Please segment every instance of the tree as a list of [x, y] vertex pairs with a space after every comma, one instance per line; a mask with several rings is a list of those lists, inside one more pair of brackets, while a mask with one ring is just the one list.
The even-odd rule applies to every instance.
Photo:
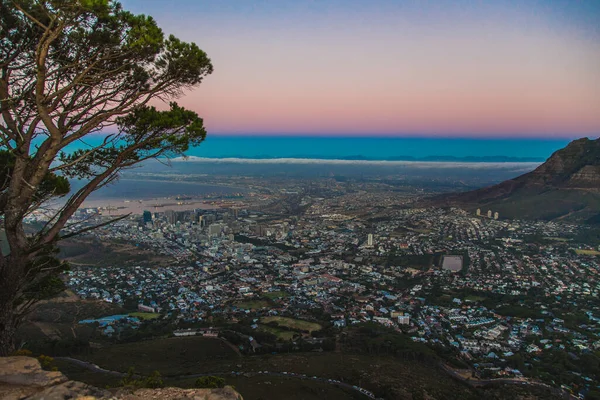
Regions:
[[[122, 171], [148, 159], [165, 158], [181, 155], [192, 145], [201, 144], [206, 134], [202, 119], [195, 113], [179, 106], [173, 101], [186, 90], [198, 85], [213, 69], [210, 59], [196, 44], [184, 42], [173, 36], [166, 37], [151, 17], [126, 12], [119, 3], [109, 0], [0, 0], [0, 223], [8, 246], [0, 254], [0, 356], [13, 352], [15, 330], [31, 305], [60, 291], [62, 286], [58, 276], [67, 266], [56, 258], [57, 241], [94, 228], [69, 223], [69, 219], [89, 194], [114, 181]], [[63, 206], [55, 210], [48, 210], [48, 222], [34, 234], [26, 234], [23, 219], [49, 201], [64, 196]], [[83, 140], [94, 132], [109, 132], [97, 146], [87, 146]], [[69, 179], [81, 179], [86, 184], [78, 190], [71, 191]], [[165, 111], [150, 105], [151, 101], [171, 102]]]

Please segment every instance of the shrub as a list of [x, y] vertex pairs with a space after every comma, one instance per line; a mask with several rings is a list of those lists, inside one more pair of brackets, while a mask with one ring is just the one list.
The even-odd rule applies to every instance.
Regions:
[[225, 381], [223, 378], [214, 376], [205, 376], [197, 379], [195, 383], [195, 387], [198, 388], [223, 388], [225, 385]]
[[10, 354], [12, 356], [32, 356], [32, 352], [30, 350], [26, 349], [19, 349]]
[[121, 386], [129, 386], [135, 388], [159, 388], [164, 387], [164, 383], [162, 379], [161, 375], [159, 371], [154, 371], [149, 377], [143, 378], [136, 375], [133, 367], [130, 367], [128, 370], [127, 376], [121, 380]]
[[41, 365], [42, 369], [49, 370], [53, 370], [54, 366], [53, 365], [54, 360], [52, 357], [41, 354], [38, 358], [39, 361]]

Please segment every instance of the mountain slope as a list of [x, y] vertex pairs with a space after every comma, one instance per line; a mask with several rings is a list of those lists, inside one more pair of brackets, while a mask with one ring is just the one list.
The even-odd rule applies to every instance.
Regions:
[[469, 192], [439, 196], [434, 199], [438, 204], [457, 205], [470, 209], [481, 208], [484, 214], [487, 210], [498, 211], [501, 217], [550, 220], [561, 219], [594, 223], [600, 219], [600, 139], [591, 140], [584, 138], [571, 142], [566, 147], [555, 152], [547, 161], [531, 172], [493, 186]]

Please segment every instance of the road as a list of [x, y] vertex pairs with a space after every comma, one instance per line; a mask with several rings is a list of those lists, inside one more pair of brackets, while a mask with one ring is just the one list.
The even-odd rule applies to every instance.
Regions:
[[[167, 378], [172, 378], [176, 379], [180, 378], [191, 379], [198, 378], [204, 376], [224, 376], [228, 375], [245, 376], [269, 376], [310, 380], [328, 384], [347, 389], [356, 391], [371, 399], [377, 399], [373, 393], [363, 388], [336, 380], [314, 376], [289, 372], [278, 372], [266, 371], [252, 372], [231, 371], [227, 372], [214, 372], [197, 374], [173, 376], [164, 376]], [[126, 373], [104, 369], [97, 365], [89, 362], [69, 357], [53, 357], [57, 360], [67, 361], [94, 372], [106, 374], [119, 377], [126, 377]]]

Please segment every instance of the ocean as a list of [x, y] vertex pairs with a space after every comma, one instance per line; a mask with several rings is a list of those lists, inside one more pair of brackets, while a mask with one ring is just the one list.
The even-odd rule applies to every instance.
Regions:
[[[289, 159], [372, 160], [391, 161], [395, 160], [418, 161], [456, 161], [479, 162], [542, 162], [554, 152], [568, 144], [569, 139], [514, 139], [430, 138], [382, 137], [326, 137], [304, 136], [228, 136], [209, 134], [201, 145], [188, 151], [186, 155], [204, 158], [218, 159], [225, 158], [250, 159], [273, 159], [284, 158]], [[101, 134], [86, 138], [86, 144], [79, 143], [75, 146], [79, 148], [101, 143], [102, 138]]]
[[[243, 136], [208, 135], [204, 143], [186, 153], [190, 158], [171, 162], [168, 166], [161, 162], [151, 160], [138, 167], [124, 173], [121, 180], [92, 194], [90, 200], [115, 199], [146, 199], [175, 195], [195, 195], [211, 193], [229, 194], [240, 189], [223, 186], [216, 186], [199, 181], [193, 183], [181, 181], [200, 174], [210, 177], [244, 176], [289, 178], [348, 177], [362, 178], [383, 177], [401, 178], [414, 185], [455, 182], [470, 188], [485, 186], [518, 176], [531, 170], [568, 143], [568, 139], [482, 139], [355, 137]], [[97, 145], [101, 143], [103, 136], [93, 135], [69, 150]], [[77, 182], [73, 182], [74, 187], [80, 186]]]

